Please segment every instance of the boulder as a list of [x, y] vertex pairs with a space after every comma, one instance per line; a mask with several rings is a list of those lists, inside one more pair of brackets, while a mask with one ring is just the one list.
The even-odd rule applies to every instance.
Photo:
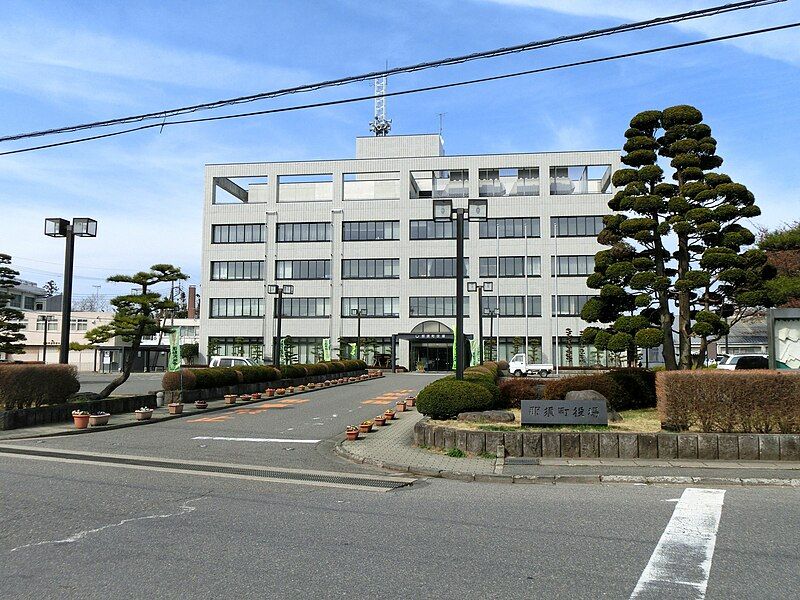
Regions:
[[494, 423], [509, 422], [514, 422], [515, 420], [514, 414], [508, 411], [498, 410], [488, 410], [490, 411], [474, 412], [469, 412], [459, 413], [458, 418], [459, 421], [474, 422], [490, 422]]
[[623, 419], [620, 414], [611, 407], [604, 395], [594, 390], [578, 390], [566, 392], [565, 400], [570, 401], [581, 401], [596, 400], [606, 402], [608, 422], [621, 422]]

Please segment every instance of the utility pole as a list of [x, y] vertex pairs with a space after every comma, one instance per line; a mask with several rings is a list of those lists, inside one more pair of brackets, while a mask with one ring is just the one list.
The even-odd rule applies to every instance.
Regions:
[[478, 325], [479, 353], [479, 363], [483, 365], [484, 359], [483, 336], [483, 305], [482, 303], [483, 291], [491, 292], [493, 289], [493, 284], [491, 281], [487, 281], [480, 285], [476, 282], [468, 282], [467, 286], [468, 292], [478, 292]]

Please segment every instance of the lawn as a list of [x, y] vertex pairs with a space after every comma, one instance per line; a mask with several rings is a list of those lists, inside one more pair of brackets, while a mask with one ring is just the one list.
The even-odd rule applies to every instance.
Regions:
[[520, 427], [520, 409], [510, 409], [515, 416], [515, 423], [473, 423], [454, 420], [444, 421], [436, 423], [443, 425], [462, 429], [490, 431], [600, 431], [635, 432], [639, 433], [648, 432], [661, 432], [661, 423], [656, 408], [644, 409], [620, 411], [623, 421], [616, 423], [611, 423], [607, 426], [577, 426], [571, 425], [545, 427], [535, 426]]

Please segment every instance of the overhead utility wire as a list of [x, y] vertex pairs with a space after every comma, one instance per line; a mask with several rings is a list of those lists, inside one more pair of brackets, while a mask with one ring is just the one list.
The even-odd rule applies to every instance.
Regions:
[[214, 109], [299, 93], [303, 93], [403, 73], [410, 73], [428, 69], [465, 63], [471, 61], [530, 51], [549, 47], [668, 24], [784, 2], [787, 0], [746, 0], [632, 23], [516, 45], [404, 66], [331, 80], [195, 105], [119, 118], [12, 135], [0, 136], [0, 142], [15, 141], [23, 139], [66, 133], [156, 119], [162, 120], [183, 114]]
[[[406, 95], [452, 88], [565, 69], [579, 66], [583, 66], [696, 46], [793, 28], [800, 27], [800, 21], [788, 24], [688, 42], [614, 55], [528, 70], [450, 83], [385, 93], [386, 97]], [[60, 142], [2, 152], [0, 156], [16, 154], [107, 138], [153, 128], [161, 128], [172, 125], [199, 123], [287, 112], [373, 100], [374, 95], [369, 95], [322, 102], [227, 115], [153, 123], [123, 130]]]

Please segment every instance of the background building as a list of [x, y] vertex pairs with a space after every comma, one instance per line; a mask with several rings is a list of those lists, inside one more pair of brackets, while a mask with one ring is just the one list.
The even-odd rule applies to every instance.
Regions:
[[[527, 345], [534, 359], [577, 365], [596, 360], [591, 348], [578, 348], [577, 335], [587, 325], [577, 317], [586, 299], [597, 291], [586, 288], [585, 276], [593, 271], [594, 255], [601, 247], [596, 240], [612, 194], [611, 174], [619, 165], [618, 150], [578, 152], [445, 156], [439, 134], [356, 138], [356, 159], [295, 162], [206, 165], [203, 237], [203, 286], [205, 302], [201, 314], [201, 349], [213, 354], [271, 355], [275, 324], [275, 297], [266, 294], [266, 284], [292, 283], [295, 294], [284, 298], [283, 330], [300, 362], [322, 358], [324, 339], [330, 340], [333, 357], [353, 355], [358, 320], [350, 315], [353, 308], [365, 311], [361, 327], [368, 360], [390, 354], [392, 336], [403, 336], [397, 342], [398, 364], [413, 369], [419, 362], [429, 369], [450, 369], [454, 322], [455, 224], [432, 222], [432, 198], [452, 198], [455, 206], [466, 206], [467, 198], [488, 198], [488, 222], [468, 224], [465, 252], [468, 281], [493, 282], [493, 291], [484, 295], [484, 309], [495, 309], [500, 316], [483, 321], [486, 348], [504, 359]], [[465, 332], [477, 339], [479, 311], [476, 294], [467, 294]], [[557, 334], [561, 342], [558, 354], [554, 348]]]

